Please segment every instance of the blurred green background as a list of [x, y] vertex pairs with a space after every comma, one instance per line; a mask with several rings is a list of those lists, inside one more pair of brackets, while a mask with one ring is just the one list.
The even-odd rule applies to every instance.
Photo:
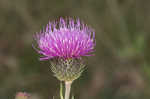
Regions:
[[49, 61], [39, 61], [39, 56], [32, 47], [33, 38], [33, 34], [40, 31], [47, 24], [49, 20], [54, 20], [61, 16], [74, 16], [78, 17], [86, 23], [95, 29], [96, 33], [96, 49], [95, 56], [89, 57], [87, 61], [87, 69], [80, 78], [73, 83], [72, 90], [72, 94], [76, 95], [75, 99], [150, 99], [150, 50], [150, 33], [149, 35], [150, 29], [150, 0], [0, 0], [0, 99], [14, 99], [16, 92], [20, 91], [24, 91], [32, 94], [31, 99], [52, 99], [53, 95], [57, 99], [59, 99], [59, 81], [54, 77], [50, 70], [50, 66]]

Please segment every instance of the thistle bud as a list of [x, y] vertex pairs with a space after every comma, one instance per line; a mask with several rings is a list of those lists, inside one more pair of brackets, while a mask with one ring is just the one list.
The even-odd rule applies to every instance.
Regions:
[[15, 99], [29, 99], [29, 97], [30, 95], [24, 92], [18, 92], [16, 95]]

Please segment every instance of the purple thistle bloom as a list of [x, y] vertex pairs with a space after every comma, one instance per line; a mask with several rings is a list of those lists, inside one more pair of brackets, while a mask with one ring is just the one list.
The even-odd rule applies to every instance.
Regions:
[[50, 23], [46, 26], [46, 29], [35, 35], [35, 39], [37, 42], [38, 49], [37, 52], [43, 55], [44, 56], [39, 59], [41, 60], [45, 60], [55, 58], [62, 58], [66, 59], [71, 58], [79, 58], [82, 56], [88, 56], [93, 55], [90, 53], [94, 51], [95, 41], [95, 34], [93, 30], [86, 25], [82, 23], [79, 19], [75, 19], [75, 20], [71, 18], [66, 19], [60, 18], [60, 20], [52, 22], [48, 22]]

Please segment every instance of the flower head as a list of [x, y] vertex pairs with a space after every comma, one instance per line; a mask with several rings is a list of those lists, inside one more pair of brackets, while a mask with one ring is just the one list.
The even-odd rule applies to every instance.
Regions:
[[93, 29], [89, 28], [88, 26], [84, 24], [78, 19], [74, 19], [70, 18], [66, 19], [61, 18], [58, 20], [53, 22], [49, 22], [49, 24], [47, 24], [46, 29], [35, 35], [35, 39], [37, 42], [38, 49], [37, 52], [43, 55], [44, 56], [39, 59], [44, 60], [55, 58], [61, 58], [65, 59], [74, 58], [79, 58], [82, 56], [87, 56], [91, 55], [94, 50], [95, 42], [95, 35]]
[[15, 99], [28, 99], [30, 95], [28, 93], [24, 92], [18, 92], [16, 95]]

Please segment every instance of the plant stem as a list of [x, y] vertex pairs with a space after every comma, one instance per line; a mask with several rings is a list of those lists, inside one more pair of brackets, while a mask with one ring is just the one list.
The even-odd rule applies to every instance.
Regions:
[[69, 99], [70, 95], [70, 93], [72, 81], [68, 82], [65, 82], [65, 99]]
[[60, 86], [60, 99], [64, 99], [63, 94], [63, 86], [61, 81]]

